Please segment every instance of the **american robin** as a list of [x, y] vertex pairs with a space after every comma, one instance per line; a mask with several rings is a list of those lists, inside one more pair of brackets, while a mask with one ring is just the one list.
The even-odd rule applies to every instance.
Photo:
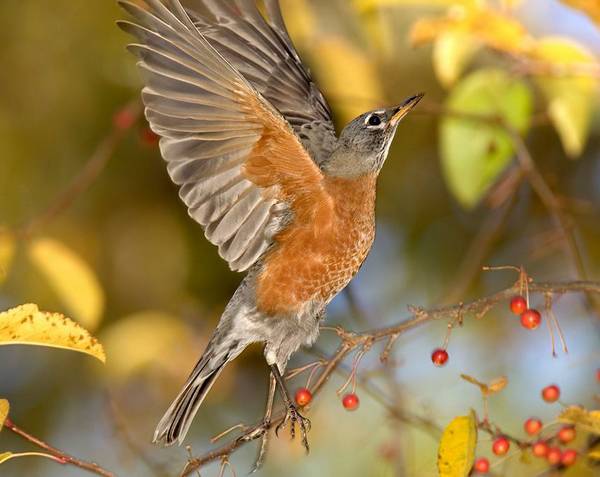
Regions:
[[128, 46], [137, 56], [146, 83], [142, 93], [146, 116], [153, 131], [160, 136], [160, 150], [190, 216], [203, 227], [208, 240], [214, 243], [233, 271], [248, 272], [225, 309], [216, 330], [184, 386], [155, 429], [154, 441], [166, 445], [182, 442], [201, 403], [226, 364], [238, 356], [250, 343], [264, 342], [264, 355], [272, 372], [264, 427], [268, 428], [277, 384], [288, 410], [285, 422], [299, 423], [305, 448], [309, 421], [299, 414], [284, 386], [282, 376], [290, 357], [301, 346], [310, 346], [316, 341], [325, 307], [352, 279], [368, 254], [374, 239], [376, 182], [400, 120], [416, 105], [423, 95], [412, 96], [399, 106], [368, 112], [351, 121], [336, 138], [330, 108], [303, 65], [287, 32], [277, 0], [264, 0], [264, 15], [253, 0], [166, 0], [145, 0], [146, 6], [125, 1], [119, 2], [136, 20], [119, 22], [121, 27], [140, 41]]

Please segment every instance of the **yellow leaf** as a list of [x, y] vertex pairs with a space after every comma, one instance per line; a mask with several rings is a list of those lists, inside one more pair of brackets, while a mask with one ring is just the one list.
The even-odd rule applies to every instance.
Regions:
[[104, 308], [104, 294], [96, 276], [87, 264], [71, 250], [61, 243], [53, 239], [47, 238], [40, 238], [31, 242], [28, 248], [28, 253], [32, 262], [46, 278], [52, 288], [75, 319], [85, 327], [93, 331], [99, 324]]
[[383, 88], [375, 65], [368, 55], [343, 38], [337, 37], [328, 37], [319, 42], [314, 50], [314, 56], [312, 60], [315, 75], [327, 98], [336, 108], [344, 122], [348, 122], [366, 110], [380, 106], [383, 101]]
[[478, 386], [483, 394], [487, 393], [488, 387], [485, 383], [482, 382], [471, 376], [465, 374], [461, 374], [460, 377], [468, 382]]
[[523, 26], [513, 18], [489, 8], [453, 8], [446, 17], [426, 18], [418, 20], [413, 26], [410, 33], [410, 41], [415, 47], [432, 41], [448, 31], [456, 31], [470, 34], [492, 49], [513, 54], [528, 52], [534, 42]]
[[9, 452], [3, 452], [5, 453], [0, 453], [0, 464], [1, 464], [13, 457], [13, 453]]
[[367, 12], [379, 8], [402, 6], [439, 6], [439, 7], [460, 5], [473, 6], [480, 4], [482, 0], [354, 0], [355, 7], [362, 12]]
[[596, 460], [600, 460], [600, 448], [599, 450], [595, 450], [591, 451], [587, 454], [587, 457], [590, 459]]
[[488, 384], [484, 383], [480, 381], [475, 378], [465, 374], [460, 374], [461, 378], [479, 387], [483, 395], [488, 396], [496, 393], [502, 390], [508, 383], [508, 377], [502, 376], [493, 380]]
[[107, 371], [118, 378], [126, 378], [150, 364], [164, 367], [181, 364], [175, 355], [180, 351], [186, 354], [185, 359], [189, 361], [189, 356], [199, 347], [193, 341], [194, 332], [179, 318], [157, 311], [142, 311], [123, 318], [111, 326], [102, 336], [102, 340], [111, 359], [108, 364]]
[[62, 314], [45, 312], [40, 311], [36, 304], [25, 304], [0, 313], [0, 345], [22, 344], [53, 347], [77, 351], [91, 355], [105, 363], [105, 355], [102, 345], [83, 328]]
[[286, 20], [286, 25], [292, 38], [293, 38], [295, 43], [303, 43], [310, 39], [316, 32], [316, 21], [310, 4], [305, 0], [280, 0], [283, 15]]
[[5, 399], [0, 399], [0, 432], [2, 429], [5, 421], [9, 413], [10, 405], [9, 406], [9, 401]]
[[583, 12], [591, 18], [596, 24], [600, 25], [600, 1], [596, 0], [560, 0], [564, 3], [570, 6]]
[[4, 282], [8, 274], [14, 256], [16, 245], [14, 235], [7, 230], [0, 228], [0, 285]]
[[475, 448], [477, 440], [477, 431], [476, 420], [473, 412], [467, 416], [462, 416], [454, 418], [444, 430], [439, 446], [437, 466], [440, 477], [467, 477], [473, 464]]
[[436, 76], [442, 85], [447, 88], [453, 85], [460, 76], [478, 49], [480, 44], [470, 33], [457, 30], [449, 30], [438, 35], [434, 43], [433, 54], [433, 63]]
[[502, 376], [500, 377], [495, 379], [490, 382], [488, 386], [489, 392], [490, 394], [494, 394], [499, 392], [500, 391], [505, 388], [508, 383], [508, 380], [506, 376]]
[[586, 48], [569, 39], [558, 37], [547, 37], [538, 41], [534, 49], [529, 55], [533, 62], [533, 66], [540, 72], [536, 76], [536, 80], [543, 92], [547, 102], [548, 113], [558, 133], [566, 153], [571, 157], [578, 157], [582, 152], [588, 137], [591, 118], [596, 97], [596, 83], [590, 71], [598, 71], [599, 66], [594, 57]]
[[580, 426], [585, 429], [595, 434], [600, 434], [600, 410], [589, 411], [584, 408], [577, 406], [569, 406], [560, 413], [559, 417], [559, 421]]

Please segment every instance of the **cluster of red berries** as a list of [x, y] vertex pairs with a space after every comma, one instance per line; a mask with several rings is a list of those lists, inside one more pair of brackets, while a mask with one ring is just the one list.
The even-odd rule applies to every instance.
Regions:
[[[565, 425], [558, 430], [554, 436], [545, 439], [539, 440], [531, 444], [531, 451], [534, 456], [540, 458], [544, 458], [552, 466], [559, 466], [567, 467], [572, 465], [576, 462], [578, 454], [576, 450], [568, 448], [563, 450], [560, 447], [551, 445], [552, 440], [556, 440], [562, 445], [568, 444], [576, 438], [576, 431], [574, 426], [569, 425]], [[506, 455], [510, 448], [510, 442], [508, 438], [504, 436], [499, 436], [493, 441], [492, 448], [492, 452], [498, 456], [502, 456]], [[531, 436], [535, 436], [539, 434], [543, 427], [542, 421], [534, 416], [526, 420], [523, 425], [525, 433]], [[560, 397], [560, 388], [554, 383], [543, 388], [541, 394], [543, 400], [549, 403], [556, 402]], [[488, 459], [483, 456], [475, 460], [473, 467], [473, 471], [478, 474], [488, 474], [490, 467], [490, 463]]]
[[[520, 316], [520, 320], [521, 324], [524, 328], [532, 330], [537, 328], [541, 323], [542, 317], [539, 311], [533, 308], [529, 308], [526, 299], [521, 295], [517, 295], [512, 298], [510, 302], [510, 310], [516, 315]], [[443, 348], [436, 348], [431, 355], [431, 360], [435, 366], [440, 367], [445, 365], [449, 358], [448, 352]], [[599, 381], [600, 379], [600, 370], [599, 372]]]
[[520, 316], [520, 320], [521, 324], [524, 328], [532, 330], [537, 328], [541, 324], [542, 318], [540, 313], [538, 310], [528, 307], [527, 301], [522, 295], [517, 295], [512, 298], [510, 302], [510, 308], [513, 314]]
[[[295, 401], [298, 406], [303, 407], [309, 404], [312, 400], [312, 393], [307, 388], [303, 387], [297, 390], [295, 394]], [[358, 396], [354, 393], [348, 393], [343, 396], [342, 400], [342, 404], [345, 409], [349, 411], [353, 411], [358, 409], [360, 402]]]

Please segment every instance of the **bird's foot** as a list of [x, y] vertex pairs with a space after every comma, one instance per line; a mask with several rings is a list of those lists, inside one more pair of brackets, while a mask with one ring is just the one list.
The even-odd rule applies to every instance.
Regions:
[[285, 427], [289, 421], [290, 425], [290, 434], [292, 439], [294, 439], [296, 434], [296, 424], [299, 424], [303, 447], [304, 446], [308, 455], [309, 451], [309, 445], [307, 435], [311, 428], [311, 423], [309, 419], [301, 415], [294, 404], [290, 403], [288, 406], [286, 414], [283, 421], [275, 428], [275, 433], [278, 437], [279, 430]]
[[253, 467], [249, 474], [253, 474], [261, 468], [264, 462], [265, 457], [268, 443], [269, 435], [268, 431], [271, 425], [270, 421], [265, 420], [261, 425], [256, 428], [255, 432], [255, 436], [261, 438], [261, 442], [258, 454]]

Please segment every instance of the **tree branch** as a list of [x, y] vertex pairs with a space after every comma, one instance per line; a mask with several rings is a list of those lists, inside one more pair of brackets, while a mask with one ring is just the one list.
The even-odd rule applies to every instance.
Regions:
[[115, 474], [106, 470], [97, 464], [92, 462], [81, 460], [62, 451], [50, 445], [38, 438], [33, 436], [15, 425], [11, 419], [7, 418], [4, 423], [4, 427], [10, 430], [21, 437], [46, 451], [52, 456], [56, 458], [55, 460], [63, 464], [69, 464], [80, 468], [92, 473], [105, 477], [115, 477]]
[[[408, 331], [431, 321], [440, 320], [454, 321], [459, 318], [473, 317], [480, 320], [489, 310], [502, 301], [508, 300], [513, 296], [520, 293], [521, 284], [519, 279], [514, 285], [495, 293], [469, 302], [428, 309], [417, 307], [410, 307], [411, 316], [391, 326], [357, 333], [348, 331], [340, 327], [322, 327], [322, 329], [336, 332], [342, 342], [330, 358], [323, 360], [324, 366], [317, 379], [310, 389], [313, 396], [317, 396], [331, 376], [337, 369], [349, 353], [357, 348], [394, 338]], [[242, 433], [225, 444], [187, 462], [181, 473], [181, 477], [189, 476], [193, 472], [214, 461], [228, 457], [239, 448], [261, 436], [265, 426], [262, 421], [250, 426], [242, 426]], [[574, 281], [570, 282], [553, 282], [537, 283], [533, 282], [528, 284], [529, 293], [560, 295], [570, 293], [587, 293], [600, 294], [600, 282], [584, 281]], [[266, 427], [266, 432], [283, 421], [285, 413], [281, 410]], [[386, 346], [385, 350], [389, 353], [391, 346]]]

